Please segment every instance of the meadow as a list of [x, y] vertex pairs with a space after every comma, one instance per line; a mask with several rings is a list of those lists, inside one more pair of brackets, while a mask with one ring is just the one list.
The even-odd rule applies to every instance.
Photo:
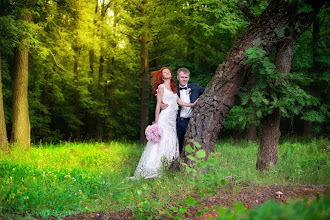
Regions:
[[[23, 218], [28, 219], [54, 217], [63, 217], [67, 215], [86, 212], [100, 212], [109, 213], [130, 210], [134, 219], [156, 218], [162, 216], [171, 216], [168, 210], [172, 210], [173, 213], [178, 212], [173, 206], [180, 206], [194, 191], [194, 186], [191, 182], [192, 176], [177, 170], [167, 170], [161, 178], [133, 181], [129, 181], [125, 178], [133, 175], [144, 147], [136, 143], [113, 142], [109, 143], [74, 143], [64, 142], [55, 145], [51, 144], [34, 145], [27, 151], [19, 148], [0, 150], [0, 217], [11, 219]], [[296, 186], [320, 186], [329, 187], [329, 154], [330, 146], [327, 137], [309, 140], [282, 140], [279, 146], [278, 161], [278, 166], [267, 172], [260, 172], [255, 169], [256, 158], [258, 150], [258, 144], [248, 142], [234, 143], [230, 140], [217, 142], [215, 148], [215, 164], [208, 171], [213, 180], [241, 183], [247, 182], [263, 186], [271, 185]], [[329, 205], [329, 195], [323, 202], [322, 216], [329, 216], [330, 210], [325, 204]], [[240, 191], [239, 184], [235, 186]], [[226, 213], [231, 213], [227, 209]]]

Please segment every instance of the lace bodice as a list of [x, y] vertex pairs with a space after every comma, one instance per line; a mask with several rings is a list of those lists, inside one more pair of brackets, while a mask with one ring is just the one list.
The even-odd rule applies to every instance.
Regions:
[[[162, 87], [164, 88], [164, 93], [162, 98], [162, 102], [169, 105], [168, 108], [173, 109], [171, 110], [176, 110], [177, 112], [178, 108], [177, 99], [177, 94], [174, 93], [167, 89], [164, 84], [160, 84], [157, 88]], [[157, 90], [158, 92], [158, 89]]]

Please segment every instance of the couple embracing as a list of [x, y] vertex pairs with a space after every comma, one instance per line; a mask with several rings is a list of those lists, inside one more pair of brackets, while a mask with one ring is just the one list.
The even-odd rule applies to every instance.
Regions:
[[173, 72], [168, 68], [164, 67], [159, 70], [151, 73], [152, 76], [151, 81], [153, 92], [157, 99], [155, 114], [155, 124], [161, 128], [162, 132], [162, 136], [159, 142], [148, 141], [135, 172], [134, 176], [129, 178], [132, 179], [147, 178], [160, 177], [162, 174], [162, 170], [170, 165], [173, 161], [179, 157], [183, 147], [184, 136], [191, 116], [193, 108], [196, 104], [200, 95], [204, 92], [204, 89], [197, 84], [188, 84], [190, 73], [187, 68], [180, 68], [177, 72], [177, 78], [179, 82], [179, 86], [176, 86], [176, 82], [173, 77]]

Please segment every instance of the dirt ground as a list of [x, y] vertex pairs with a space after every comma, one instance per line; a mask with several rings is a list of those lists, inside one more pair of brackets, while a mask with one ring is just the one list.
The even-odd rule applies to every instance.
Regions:
[[[222, 187], [216, 195], [203, 200], [203, 201], [200, 205], [209, 207], [213, 207], [213, 205], [219, 205], [223, 207], [233, 208], [234, 202], [244, 202], [244, 207], [252, 209], [268, 200], [272, 198], [278, 202], [285, 203], [292, 199], [303, 201], [307, 197], [309, 197], [311, 201], [315, 199], [318, 193], [321, 197], [329, 192], [329, 187], [303, 186], [282, 186], [276, 185], [264, 186], [256, 185], [249, 183], [239, 183], [239, 190], [233, 186], [238, 184], [229, 183], [226, 187]], [[119, 220], [134, 219], [131, 210], [124, 210], [124, 211], [109, 213], [98, 212], [94, 213], [83, 213], [66, 216], [61, 219], [72, 220], [90, 219], [101, 220], [110, 220], [114, 219]], [[197, 218], [195, 216], [197, 208], [192, 207], [187, 210], [191, 215], [185, 217], [198, 220], [211, 219], [217, 217], [217, 211], [213, 211], [206, 213]], [[283, 193], [279, 198], [275, 193], [279, 191]], [[171, 219], [164, 217], [163, 219], [164, 220]]]

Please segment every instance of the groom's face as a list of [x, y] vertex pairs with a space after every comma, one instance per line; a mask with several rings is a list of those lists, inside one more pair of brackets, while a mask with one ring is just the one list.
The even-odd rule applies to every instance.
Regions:
[[181, 87], [183, 87], [188, 83], [190, 76], [189, 78], [189, 73], [185, 73], [182, 71], [181, 70], [177, 76], [177, 78]]

